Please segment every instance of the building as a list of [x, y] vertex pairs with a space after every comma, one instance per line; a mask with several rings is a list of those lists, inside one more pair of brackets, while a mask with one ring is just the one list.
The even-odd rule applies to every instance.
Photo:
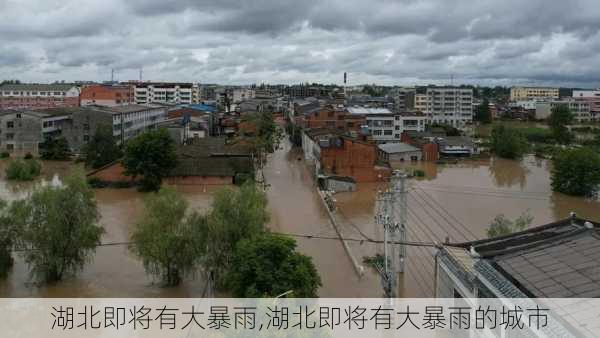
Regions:
[[415, 95], [414, 109], [417, 111], [425, 113], [427, 109], [427, 95], [422, 93], [417, 92]]
[[575, 100], [580, 101], [588, 102], [590, 106], [591, 119], [595, 121], [600, 121], [600, 88], [595, 90], [574, 90], [572, 96]]
[[20, 110], [4, 111], [0, 112], [0, 151], [22, 156], [28, 153], [35, 155], [39, 155], [39, 145], [49, 138], [60, 136], [65, 125], [70, 120], [70, 112], [68, 108], [63, 109], [31, 110]]
[[[462, 243], [443, 245], [436, 255], [435, 296], [441, 298], [461, 298], [469, 303], [491, 298], [516, 299], [524, 300], [534, 298], [600, 298], [600, 223], [572, 217], [504, 236]], [[590, 330], [590, 322], [574, 323], [578, 315], [574, 313], [568, 316], [561, 316], [561, 321], [552, 321], [548, 319], [549, 329], [556, 329], [551, 325], [568, 322], [567, 329]], [[582, 332], [572, 331], [568, 334], [556, 332], [542, 336], [596, 336], [597, 332]], [[498, 331], [497, 336], [506, 336]], [[476, 308], [478, 304], [467, 304]]]
[[416, 97], [416, 88], [411, 88], [401, 87], [399, 88], [394, 88], [390, 94], [394, 101], [394, 108], [396, 112], [403, 112], [415, 109]]
[[389, 177], [391, 173], [390, 167], [378, 165], [378, 152], [375, 144], [357, 139], [349, 136], [338, 130], [332, 129], [304, 129], [302, 137], [302, 144], [305, 158], [309, 164], [314, 165], [315, 175], [329, 175], [351, 177], [358, 183], [365, 182], [375, 182], [382, 181]]
[[361, 116], [365, 118], [368, 130], [374, 141], [378, 143], [395, 142], [400, 142], [401, 134], [405, 131], [424, 131], [427, 121], [427, 116], [411, 113], [394, 113], [388, 109], [380, 108], [348, 107], [347, 109], [350, 114], [356, 116]]
[[379, 152], [379, 156], [380, 160], [387, 163], [394, 162], [407, 162], [420, 161], [422, 157], [422, 153], [420, 149], [409, 144], [403, 143], [388, 143], [378, 145]]
[[533, 100], [559, 100], [559, 88], [545, 87], [510, 87], [510, 101]]
[[435, 142], [438, 144], [440, 155], [445, 156], [470, 156], [474, 155], [479, 154], [479, 150], [477, 146], [470, 137], [460, 136], [446, 136], [435, 138]]
[[81, 98], [81, 106], [95, 105], [106, 106], [110, 107], [115, 106], [126, 105], [135, 103], [134, 92], [133, 87], [128, 85], [113, 85], [96, 84], [85, 86], [81, 89], [80, 100]]
[[165, 83], [143, 82], [134, 83], [135, 104], [167, 103], [172, 104], [187, 104], [200, 103], [193, 100], [194, 96], [199, 97], [197, 85], [190, 83]]
[[246, 88], [237, 88], [232, 90], [232, 102], [236, 104], [249, 99], [253, 99], [256, 97], [256, 93], [254, 89]]
[[573, 115], [577, 122], [585, 122], [592, 121], [593, 117], [591, 113], [591, 106], [589, 101], [583, 100], [567, 99], [562, 100], [556, 100], [548, 102], [538, 102], [536, 106], [535, 119], [540, 120], [545, 120], [551, 115], [552, 111], [556, 106], [563, 105], [567, 106]]
[[66, 132], [66, 136], [70, 146], [75, 153], [80, 152], [82, 148], [90, 139], [94, 134], [97, 128], [101, 125], [111, 126], [113, 130], [113, 135], [119, 144], [123, 144], [128, 140], [147, 130], [154, 129], [158, 123], [164, 121], [167, 116], [167, 108], [162, 105], [155, 105], [151, 104], [143, 105], [131, 104], [133, 105], [111, 107], [93, 106], [84, 107], [72, 111], [71, 118], [71, 124]]
[[[242, 175], [247, 176], [251, 175], [253, 171], [253, 161], [250, 151], [245, 147], [228, 144], [226, 138], [216, 137], [196, 139], [190, 144], [176, 146], [177, 165], [164, 180], [166, 184], [189, 185], [230, 185], [235, 183], [236, 179]], [[90, 172], [87, 176], [106, 184], [135, 183], [139, 178], [135, 180], [131, 177], [124, 174], [125, 170], [120, 162], [115, 162], [97, 170]]]
[[361, 131], [362, 127], [366, 125], [366, 121], [364, 116], [351, 114], [344, 108], [331, 105], [328, 105], [321, 108], [317, 108], [308, 111], [304, 114], [303, 119], [302, 127], [307, 128], [323, 128], [338, 129], [344, 131], [352, 131], [357, 132]]
[[39, 109], [69, 107], [78, 107], [80, 104], [79, 96], [80, 92], [78, 87], [72, 84], [5, 84], [0, 86], [0, 110], [13, 109]]
[[468, 124], [471, 124], [473, 120], [473, 90], [469, 88], [441, 87], [426, 87], [427, 104], [425, 114], [429, 118], [431, 123], [439, 123], [451, 125], [457, 128], [461, 128]]

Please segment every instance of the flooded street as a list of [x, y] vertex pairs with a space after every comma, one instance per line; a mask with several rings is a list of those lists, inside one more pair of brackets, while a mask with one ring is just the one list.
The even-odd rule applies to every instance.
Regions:
[[[550, 188], [550, 162], [527, 156], [522, 162], [499, 159], [466, 160], [453, 165], [438, 165], [434, 163], [422, 163], [411, 165], [425, 171], [426, 177], [409, 181], [408, 214], [408, 240], [426, 242], [450, 240], [456, 242], [486, 237], [487, 226], [496, 215], [503, 214], [512, 220], [527, 210], [534, 218], [533, 226], [567, 217], [572, 210], [583, 218], [600, 219], [600, 202], [553, 193]], [[7, 279], [0, 282], [0, 297], [200, 297], [205, 285], [200, 276], [188, 276], [180, 287], [172, 288], [160, 288], [145, 272], [141, 263], [125, 246], [99, 246], [92, 260], [78, 276], [53, 285], [37, 286], [29, 282], [27, 267], [17, 254], [13, 269]], [[312, 175], [299, 148], [293, 148], [284, 140], [280, 149], [270, 156], [265, 175], [269, 187], [267, 191], [271, 216], [269, 227], [274, 232], [331, 237], [338, 237], [318, 196]], [[379, 277], [372, 268], [366, 267], [363, 276], [359, 277], [340, 240], [297, 238], [298, 250], [312, 257], [324, 283], [319, 292], [320, 297], [381, 297], [382, 291]], [[338, 209], [336, 215], [343, 237], [383, 239], [383, 230], [373, 224], [376, 193], [387, 186], [382, 183], [358, 184], [358, 191], [335, 194]], [[106, 231], [102, 239], [102, 243], [125, 242], [142, 210], [142, 194], [133, 189], [98, 189], [95, 196], [102, 217], [100, 221]], [[433, 250], [427, 248], [409, 247], [401, 297], [433, 297]], [[176, 186], [195, 210], [207, 210], [210, 206], [212, 194], [219, 186]], [[2, 178], [0, 182], [0, 199], [11, 200], [24, 197], [34, 183], [19, 184], [9, 183]], [[382, 245], [365, 242], [349, 242], [350, 251], [361, 266], [363, 257], [382, 252]], [[63, 162], [44, 162], [43, 180], [50, 181], [66, 174], [75, 165]], [[0, 176], [4, 174], [4, 162], [0, 162]]]

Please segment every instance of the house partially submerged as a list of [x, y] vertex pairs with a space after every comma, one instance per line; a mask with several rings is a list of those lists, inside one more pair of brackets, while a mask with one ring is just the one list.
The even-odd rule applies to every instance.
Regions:
[[[253, 175], [253, 159], [249, 149], [244, 146], [228, 143], [225, 137], [209, 137], [207, 138], [195, 138], [190, 144], [177, 146], [176, 150], [177, 158], [177, 165], [164, 180], [168, 184], [191, 185], [225, 185], [234, 184], [237, 177]], [[102, 168], [88, 173], [88, 178], [93, 179], [106, 185], [135, 184], [134, 178], [124, 175], [125, 170], [120, 162], [115, 162]]]

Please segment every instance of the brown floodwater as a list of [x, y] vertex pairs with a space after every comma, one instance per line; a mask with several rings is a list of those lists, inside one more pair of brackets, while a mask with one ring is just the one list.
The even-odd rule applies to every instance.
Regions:
[[[424, 170], [427, 177], [409, 182], [408, 213], [408, 240], [425, 242], [450, 240], [456, 242], [486, 237], [486, 227], [497, 214], [513, 219], [527, 210], [534, 218], [532, 226], [543, 224], [566, 217], [572, 210], [582, 217], [600, 220], [600, 202], [553, 193], [550, 188], [550, 162], [526, 156], [522, 161], [498, 159], [465, 160], [453, 165], [438, 165], [434, 163], [422, 163], [413, 165]], [[146, 274], [140, 261], [124, 246], [99, 247], [92, 260], [78, 276], [53, 285], [35, 285], [29, 281], [27, 267], [18, 255], [13, 269], [7, 279], [0, 282], [0, 297], [201, 297], [205, 284], [199, 274], [187, 277], [178, 288], [161, 288]], [[269, 228], [276, 232], [311, 235], [337, 236], [320, 201], [312, 174], [302, 158], [301, 149], [291, 147], [288, 142], [283, 142], [281, 148], [272, 155], [265, 169], [271, 218]], [[312, 257], [324, 284], [319, 291], [320, 297], [381, 297], [382, 291], [379, 276], [371, 268], [366, 268], [363, 277], [358, 276], [340, 241], [336, 240], [297, 238], [299, 251]], [[386, 187], [385, 183], [359, 184], [358, 191], [336, 194], [337, 216], [344, 237], [359, 238], [364, 234], [370, 238], [383, 239], [383, 232], [373, 221], [376, 193]], [[106, 232], [102, 237], [102, 242], [119, 242], [128, 240], [130, 232], [141, 212], [143, 195], [132, 189], [97, 189], [96, 197]], [[433, 250], [409, 247], [405, 274], [401, 282], [403, 286], [401, 296], [412, 297], [433, 297]], [[192, 207], [198, 210], [208, 210], [216, 187], [196, 186], [178, 186]], [[13, 184], [2, 178], [0, 182], [0, 198], [9, 200], [25, 196], [33, 184]], [[364, 256], [372, 256], [382, 251], [382, 245], [363, 242], [349, 242], [350, 250], [360, 263]], [[55, 176], [60, 177], [73, 168], [73, 164], [62, 162], [44, 162], [43, 179], [50, 182]], [[5, 162], [0, 162], [0, 178], [3, 174]]]

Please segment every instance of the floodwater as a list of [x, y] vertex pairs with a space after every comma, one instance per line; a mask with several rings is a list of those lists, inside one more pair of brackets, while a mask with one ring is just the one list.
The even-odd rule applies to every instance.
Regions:
[[[510, 219], [514, 219], [526, 211], [534, 218], [531, 226], [540, 225], [568, 217], [570, 212], [576, 212], [578, 216], [600, 221], [600, 202], [552, 192], [550, 186], [551, 162], [530, 156], [520, 161], [507, 160], [496, 158], [462, 161], [457, 164], [447, 165], [439, 165], [430, 162], [412, 165], [425, 171], [426, 178], [409, 180], [408, 201], [408, 222], [407, 239], [411, 241], [430, 242], [443, 242], [448, 239], [452, 242], [461, 242], [476, 239], [487, 238], [486, 229], [496, 215], [502, 214]], [[357, 192], [337, 194], [338, 211], [346, 220], [344, 225], [349, 236], [360, 237], [357, 227], [367, 236], [382, 239], [382, 232], [372, 222], [375, 206], [374, 201], [378, 190], [385, 189], [386, 184], [360, 184]], [[408, 247], [407, 252], [408, 258], [403, 282], [404, 286], [403, 295], [415, 297], [434, 296], [434, 262], [432, 249], [417, 247]], [[357, 255], [372, 255], [372, 251], [364, 245], [353, 245]], [[404, 167], [398, 163], [397, 168]]]
[[[0, 282], [0, 297], [201, 297], [205, 286], [200, 274], [189, 276], [180, 286], [172, 288], [159, 287], [145, 272], [141, 261], [130, 252], [126, 245], [98, 247], [90, 263], [86, 265], [83, 271], [75, 277], [50, 285], [37, 285], [30, 280], [28, 268], [19, 255], [15, 254], [15, 263], [11, 272], [7, 279]], [[102, 238], [102, 243], [128, 242], [133, 227], [143, 208], [143, 195], [134, 189], [97, 189], [96, 198], [101, 217], [100, 223], [106, 231]], [[211, 202], [211, 194], [218, 188], [201, 186], [181, 186], [176, 187], [185, 197], [193, 208], [200, 210], [207, 210]], [[3, 176], [0, 182], [0, 198], [7, 200], [24, 197], [34, 185], [41, 182], [16, 184], [5, 180]], [[43, 180], [50, 181], [66, 174], [73, 168], [73, 164], [68, 162], [43, 162]], [[0, 165], [1, 175], [4, 175], [4, 161]]]
[[[534, 218], [532, 225], [539, 225], [567, 217], [572, 210], [582, 217], [600, 220], [600, 202], [553, 193], [550, 188], [550, 161], [527, 157], [521, 161], [498, 159], [463, 160], [457, 164], [439, 165], [432, 163], [413, 164], [425, 171], [427, 177], [409, 182], [408, 212], [408, 240], [428, 242], [449, 240], [455, 242], [485, 238], [487, 225], [500, 213], [513, 220], [527, 210]], [[188, 276], [178, 288], [161, 288], [146, 274], [140, 261], [124, 246], [99, 247], [92, 260], [77, 277], [52, 285], [37, 286], [29, 281], [27, 267], [19, 257], [7, 280], [0, 281], [0, 297], [201, 297], [205, 284], [200, 276]], [[318, 196], [312, 174], [302, 157], [301, 149], [291, 147], [285, 140], [280, 149], [270, 156], [265, 172], [271, 217], [269, 228], [274, 232], [322, 237], [338, 237]], [[311, 257], [322, 278], [323, 285], [318, 292], [320, 297], [379, 297], [383, 294], [379, 277], [373, 269], [366, 267], [360, 278], [341, 243], [338, 239], [297, 238], [298, 250]], [[336, 194], [338, 220], [344, 237], [360, 239], [364, 238], [383, 239], [383, 230], [373, 224], [376, 193], [386, 187], [386, 182], [358, 184], [358, 191]], [[133, 189], [98, 189], [95, 194], [106, 232], [101, 239], [103, 243], [128, 241], [131, 230], [142, 209], [142, 195]], [[433, 253], [431, 249], [408, 247], [405, 273], [401, 281], [401, 297], [430, 297], [434, 295]], [[182, 192], [193, 208], [204, 211], [210, 207], [212, 193], [219, 187], [191, 186], [178, 186], [178, 190]], [[0, 198], [9, 200], [25, 196], [33, 184], [9, 184], [2, 178], [0, 182]], [[382, 245], [365, 242], [349, 242], [350, 251], [361, 265], [363, 257], [382, 252]], [[62, 176], [72, 168], [73, 164], [62, 162], [44, 162], [44, 180], [52, 180], [55, 175]], [[4, 171], [0, 161], [0, 176]]]

